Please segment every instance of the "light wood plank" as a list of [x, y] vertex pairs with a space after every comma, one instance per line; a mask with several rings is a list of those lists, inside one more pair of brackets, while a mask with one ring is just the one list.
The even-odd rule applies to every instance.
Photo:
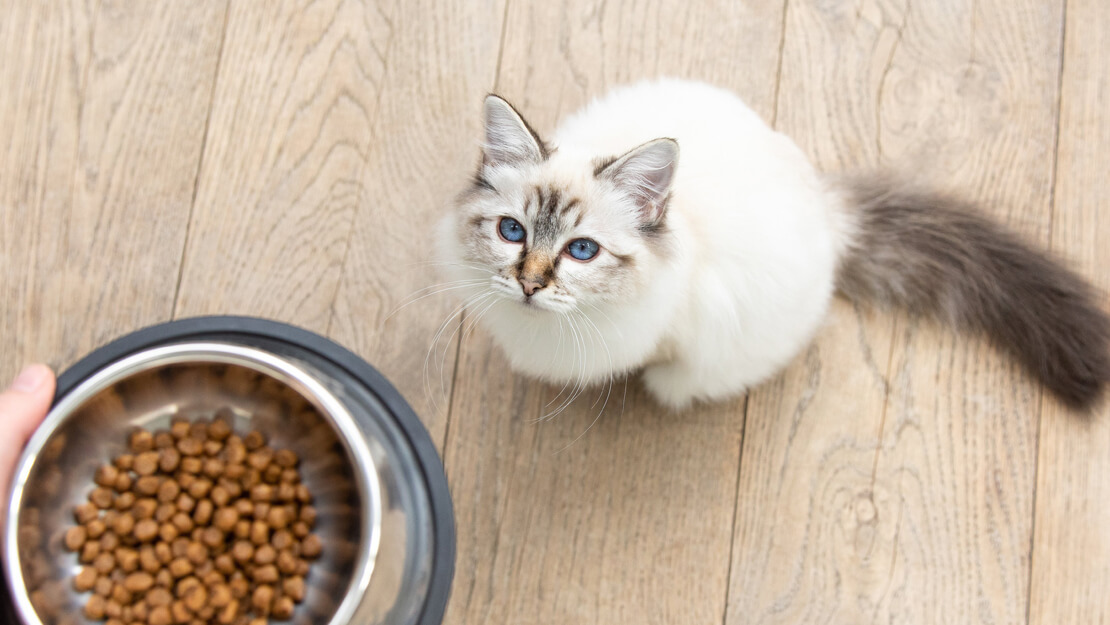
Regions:
[[[1039, 389], [986, 343], [895, 314], [872, 312], [858, 317], [842, 301], [811, 351], [775, 384], [752, 394], [744, 450], [728, 622], [807, 622], [819, 617], [833, 622], [1018, 623], [1025, 619]], [[1062, 3], [1054, 1], [825, 3], [798, 1], [789, 3], [779, 110], [780, 129], [797, 138], [826, 170], [890, 164], [976, 199], [1037, 242], [1045, 243], [1050, 214], [1051, 151], [1054, 141]]]
[[352, 221], [359, 206], [371, 201], [362, 182], [392, 28], [383, 3], [332, 0], [302, 5], [290, 2], [232, 3], [195, 206], [191, 221], [175, 317], [203, 314], [250, 314], [294, 323], [319, 332], [325, 332], [350, 237]]
[[[459, 562], [447, 623], [720, 623], [726, 598], [730, 536], [743, 416], [743, 401], [699, 408], [682, 415], [666, 414], [641, 393], [638, 381], [617, 384], [603, 413], [596, 389], [548, 424], [532, 422], [555, 407], [547, 403], [560, 391], [512, 376], [504, 358], [479, 331], [463, 341], [446, 452], [459, 526]], [[780, 3], [576, 2], [560, 3], [510, 3], [497, 90], [515, 104], [543, 133], [559, 118], [620, 82], [667, 73], [705, 78], [740, 91], [766, 114], [773, 106], [781, 7]]]
[[64, 281], [60, 275], [65, 266], [67, 214], [71, 196], [70, 186], [76, 161], [81, 99], [84, 91], [84, 78], [89, 61], [94, 7], [92, 2], [28, 3], [10, 0], [0, 5], [0, 58], [8, 60], [0, 64], [0, 256], [0, 352], [8, 356], [0, 360], [0, 379], [5, 385], [25, 363], [44, 360], [59, 368], [67, 362], [62, 356]]
[[[365, 357], [394, 382], [424, 421], [441, 450], [445, 434], [448, 401], [456, 353], [458, 317], [448, 318], [455, 305], [449, 293], [436, 294], [437, 270], [430, 262], [435, 227], [452, 197], [464, 186], [476, 163], [480, 105], [493, 82], [499, 48], [505, 0], [481, 1], [424, 1], [400, 3], [392, 20], [398, 29], [389, 51], [382, 100], [376, 119], [363, 182], [366, 198], [355, 217], [349, 249], [329, 331], [330, 336]], [[442, 326], [441, 340], [432, 342]]]
[[[12, 265], [12, 272], [24, 272], [12, 312], [23, 318], [5, 338], [30, 345], [26, 358], [47, 359], [60, 368], [112, 337], [170, 317], [222, 34], [226, 4], [223, 0], [190, 3], [162, 2], [132, 6], [130, 2], [102, 1], [94, 24], [88, 24], [89, 6], [73, 3], [67, 16], [50, 15], [51, 3], [33, 24], [11, 24], [32, 37], [22, 40], [31, 73], [41, 63], [53, 72], [42, 77], [43, 86], [30, 81], [16, 91], [42, 89], [40, 101], [17, 96], [12, 102], [27, 119], [12, 118], [2, 126], [37, 142], [36, 152], [9, 151], [14, 172], [27, 166], [28, 178], [9, 187], [20, 195], [11, 228], [15, 249], [30, 242], [29, 254]], [[40, 39], [40, 28], [58, 28], [59, 40]], [[20, 30], [5, 39], [19, 42]], [[5, 370], [19, 363], [3, 362]], [[91, 26], [92, 36], [81, 33]]]
[[[1054, 625], [1058, 623], [1110, 623], [1110, 596], [1107, 592], [1110, 569], [1110, 408], [1106, 402], [1087, 419], [1078, 418], [1048, 396], [1044, 399], [1040, 432], [1029, 622], [1034, 625]], [[1110, 149], [1110, 122], [1107, 117], [1107, 103], [1110, 99], [1110, 14], [1105, 3], [1095, 0], [1068, 0], [1064, 54], [1060, 126], [1052, 235], [1052, 249], [1084, 274], [1091, 277], [1102, 294], [1103, 310], [1110, 309], [1110, 217], [1106, 210], [1106, 199], [1110, 194], [1110, 183], [1106, 175], [1106, 155]]]

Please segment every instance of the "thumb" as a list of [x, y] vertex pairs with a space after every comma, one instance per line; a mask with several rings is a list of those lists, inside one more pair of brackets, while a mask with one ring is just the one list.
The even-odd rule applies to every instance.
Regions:
[[23, 446], [48, 412], [55, 390], [55, 378], [53, 373], [46, 365], [36, 364], [27, 367], [21, 372], [7, 389], [0, 394], [0, 495], [5, 503], [0, 505], [0, 520], [2, 520], [11, 478]]

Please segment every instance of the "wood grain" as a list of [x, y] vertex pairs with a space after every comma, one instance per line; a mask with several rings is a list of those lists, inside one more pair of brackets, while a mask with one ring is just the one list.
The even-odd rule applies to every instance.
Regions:
[[337, 0], [302, 5], [289, 2], [234, 3], [231, 7], [196, 200], [191, 220], [175, 317], [203, 314], [247, 314], [291, 322], [319, 332], [325, 332], [358, 207], [370, 200], [362, 183], [392, 30], [386, 9], [378, 2], [344, 2]]
[[328, 335], [365, 357], [395, 383], [426, 424], [441, 450], [445, 434], [448, 402], [457, 351], [459, 317], [450, 316], [456, 305], [449, 292], [439, 293], [436, 267], [431, 264], [435, 225], [471, 175], [476, 162], [481, 102], [493, 83], [504, 15], [504, 0], [484, 2], [399, 2], [391, 21], [398, 26], [389, 50], [382, 100], [373, 127], [367, 165], [361, 181], [365, 198], [354, 219], [349, 248]]
[[[12, 32], [4, 39], [26, 46], [27, 65], [23, 76], [4, 78], [17, 95], [3, 108], [16, 114], [0, 123], [7, 132], [18, 133], [7, 142], [13, 166], [3, 171], [25, 171], [0, 183], [5, 193], [13, 193], [14, 212], [5, 209], [5, 231], [12, 235], [16, 261], [10, 264], [13, 311], [22, 321], [5, 326], [5, 338], [29, 346], [21, 355], [63, 367], [90, 349], [122, 333], [169, 318], [222, 35], [225, 1], [132, 4], [103, 0], [93, 18], [88, 4], [45, 3], [30, 24], [11, 23]], [[5, 370], [18, 364], [3, 362]]]
[[[603, 389], [594, 389], [550, 422], [534, 423], [556, 406], [549, 403], [560, 391], [512, 376], [502, 355], [479, 330], [463, 341], [445, 454], [458, 517], [459, 561], [447, 623], [720, 623], [726, 598], [730, 538], [744, 401], [699, 408], [680, 415], [668, 414], [643, 395], [636, 380], [618, 383], [604, 405]], [[773, 106], [782, 7], [776, 3], [590, 2], [544, 3], [510, 2], [497, 91], [517, 105], [542, 134], [560, 117], [618, 83], [667, 73], [706, 78], [745, 93], [766, 114]], [[720, 45], [689, 45], [696, 40]]]
[[[1110, 405], [1105, 402], [1088, 418], [1078, 418], [1048, 396], [1044, 398], [1041, 419], [1029, 622], [1034, 625], [1062, 623], [1110, 623], [1110, 598], [1106, 591], [1106, 580], [1110, 579]], [[1110, 193], [1105, 164], [1110, 145], [1110, 124], [1105, 111], [1110, 92], [1110, 14], [1102, 1], [1068, 0], [1064, 52], [1059, 140], [1052, 234], [1052, 250], [1094, 281], [1102, 296], [1103, 310], [1110, 309], [1110, 217], [1106, 212], [1106, 199]]]
[[[808, 622], [820, 616], [834, 622], [1021, 622], [1025, 619], [1039, 389], [983, 341], [890, 313], [855, 315], [841, 302], [813, 349], [775, 384], [752, 394], [742, 464], [729, 622]], [[789, 4], [780, 97], [779, 128], [797, 138], [825, 170], [881, 165], [907, 170], [981, 201], [988, 210], [1043, 246], [1050, 218], [1051, 152], [1055, 138], [1056, 88], [1062, 8], [1061, 2], [867, 2], [857, 5], [796, 1]]]
[[85, 86], [84, 78], [89, 62], [94, 8], [91, 3], [27, 3], [11, 0], [0, 5], [0, 58], [9, 60], [0, 64], [0, 253], [0, 352], [7, 356], [0, 361], [0, 382], [6, 384], [25, 363], [45, 360], [56, 367], [66, 364], [60, 353], [65, 325], [63, 316], [64, 280], [59, 274], [65, 269], [67, 217], [71, 198], [71, 183], [77, 156], [80, 108]]

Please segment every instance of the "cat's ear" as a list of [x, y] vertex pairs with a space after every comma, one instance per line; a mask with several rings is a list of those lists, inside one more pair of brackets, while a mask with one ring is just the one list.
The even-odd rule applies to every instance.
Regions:
[[660, 223], [664, 217], [666, 202], [673, 180], [678, 159], [679, 147], [675, 139], [661, 138], [646, 143], [634, 149], [597, 171], [596, 176], [601, 179], [608, 179], [633, 198], [641, 212], [641, 219], [648, 225]]
[[506, 101], [498, 96], [492, 94], [486, 97], [484, 107], [485, 142], [483, 146], [483, 166], [517, 166], [542, 162], [547, 156], [547, 151], [542, 141], [517, 111]]

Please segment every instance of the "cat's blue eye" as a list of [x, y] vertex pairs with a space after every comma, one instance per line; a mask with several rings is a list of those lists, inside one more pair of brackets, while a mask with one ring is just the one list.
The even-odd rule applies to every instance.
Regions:
[[582, 261], [587, 261], [592, 259], [596, 256], [600, 249], [598, 243], [590, 239], [580, 238], [570, 242], [567, 247], [567, 253], [573, 258]]
[[508, 242], [520, 242], [524, 240], [526, 232], [523, 226], [516, 220], [510, 217], [502, 217], [499, 222], [498, 226], [500, 235]]

